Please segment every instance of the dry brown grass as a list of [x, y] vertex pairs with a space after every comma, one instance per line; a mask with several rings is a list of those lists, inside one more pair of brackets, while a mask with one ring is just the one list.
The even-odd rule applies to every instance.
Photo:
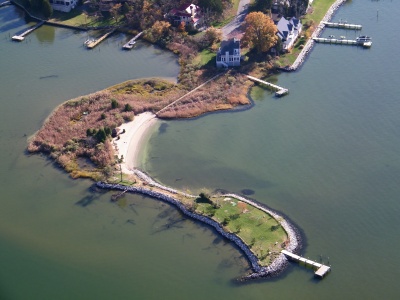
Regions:
[[231, 109], [239, 105], [246, 105], [251, 103], [247, 96], [248, 90], [252, 84], [244, 75], [233, 70], [230, 71], [191, 94], [186, 97], [176, 104], [170, 107], [159, 114], [159, 117], [164, 118], [186, 118], [195, 117], [208, 112]]
[[[105, 179], [113, 175], [115, 169], [116, 159], [110, 136], [103, 142], [99, 142], [95, 137], [87, 135], [87, 130], [106, 128], [114, 129], [127, 121], [131, 121], [135, 115], [146, 111], [157, 112], [188, 92], [183, 86], [157, 79], [143, 79], [141, 80], [128, 81], [98, 92], [68, 101], [58, 107], [46, 121], [43, 126], [29, 142], [28, 151], [33, 153], [40, 152], [48, 154], [64, 169], [74, 178], [83, 177], [92, 178], [96, 180]], [[162, 112], [158, 117], [165, 118], [184, 118], [195, 117], [207, 112], [230, 109], [236, 106], [249, 104], [247, 93], [250, 82], [241, 74], [231, 70], [214, 81], [209, 83], [173, 106]], [[79, 165], [78, 159], [83, 157], [89, 159], [93, 164], [88, 167]], [[118, 107], [112, 107], [112, 101], [118, 102]], [[126, 104], [131, 108], [126, 112]], [[202, 77], [203, 73], [196, 76]]]

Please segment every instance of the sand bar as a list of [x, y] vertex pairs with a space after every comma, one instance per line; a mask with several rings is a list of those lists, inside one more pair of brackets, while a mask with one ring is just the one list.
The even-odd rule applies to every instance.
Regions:
[[113, 139], [113, 143], [117, 152], [119, 157], [123, 156], [124, 159], [121, 165], [123, 173], [132, 173], [132, 169], [137, 166], [137, 162], [140, 149], [140, 144], [148, 131], [157, 121], [156, 117], [153, 113], [149, 112], [145, 112], [135, 116], [133, 121], [125, 123], [118, 127], [121, 131], [125, 130], [125, 133], [119, 135], [119, 139], [115, 138]]

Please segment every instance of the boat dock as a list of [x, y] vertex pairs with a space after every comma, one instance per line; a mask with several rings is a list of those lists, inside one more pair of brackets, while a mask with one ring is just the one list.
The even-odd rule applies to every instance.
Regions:
[[137, 39], [144, 33], [142, 32], [140, 32], [127, 43], [123, 45], [123, 49], [129, 50], [133, 48], [134, 44], [135, 44]]
[[360, 30], [362, 29], [362, 25], [352, 24], [350, 24], [346, 22], [323, 22], [323, 24], [327, 27], [335, 28], [348, 29]]
[[93, 49], [95, 47], [103, 41], [115, 31], [115, 29], [113, 29], [105, 34], [99, 38], [94, 40], [88, 40], [87, 44], [86, 42], [86, 47], [89, 49]]
[[252, 76], [248, 75], [246, 75], [248, 78], [254, 81], [268, 86], [276, 90], [275, 95], [275, 96], [280, 97], [284, 95], [288, 94], [289, 90], [285, 88], [279, 86], [262, 80]]
[[349, 45], [362, 46], [368, 48], [372, 46], [372, 42], [369, 40], [370, 41], [360, 40], [351, 40], [345, 39], [327, 38], [323, 38], [315, 37], [312, 39], [316, 42], [320, 43], [337, 44]]
[[307, 265], [312, 267], [315, 271], [314, 273], [316, 277], [322, 278], [331, 270], [330, 266], [327, 266], [322, 264], [302, 257], [290, 252], [286, 250], [282, 250], [281, 253], [285, 255], [288, 259], [301, 263], [304, 263], [306, 267]]
[[27, 35], [43, 25], [46, 22], [42, 21], [31, 27], [22, 33], [18, 35], [14, 35], [12, 38], [12, 40], [16, 41], [20, 41], [20, 42], [24, 40], [25, 36], [27, 36]]

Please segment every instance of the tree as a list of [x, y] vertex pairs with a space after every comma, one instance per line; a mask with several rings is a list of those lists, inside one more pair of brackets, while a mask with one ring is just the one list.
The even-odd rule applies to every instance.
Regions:
[[202, 7], [211, 9], [214, 12], [218, 14], [221, 14], [223, 11], [223, 7], [222, 0], [199, 0], [199, 6]]
[[146, 34], [147, 38], [149, 41], [154, 43], [167, 36], [170, 26], [171, 26], [169, 22], [163, 21], [156, 21]]
[[118, 19], [119, 13], [121, 9], [122, 5], [120, 3], [116, 3], [118, 4], [113, 5], [110, 11], [111, 14], [113, 18], [113, 20], [114, 18], [117, 23], [118, 21]]
[[111, 107], [112, 109], [116, 109], [119, 105], [118, 101], [115, 99], [111, 99]]
[[49, 0], [43, 0], [42, 5], [42, 11], [45, 18], [49, 18], [51, 17], [53, 13], [53, 9], [49, 2]]
[[246, 16], [244, 23], [244, 31], [243, 42], [251, 48], [255, 48], [258, 53], [267, 52], [271, 47], [275, 45], [278, 39], [277, 32], [277, 28], [271, 18], [261, 12], [252, 12]]

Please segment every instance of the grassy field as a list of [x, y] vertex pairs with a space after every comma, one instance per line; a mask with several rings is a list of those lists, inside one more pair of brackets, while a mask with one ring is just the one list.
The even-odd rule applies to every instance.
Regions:
[[197, 200], [196, 212], [209, 216], [224, 226], [225, 230], [236, 234], [250, 247], [252, 251], [259, 259], [261, 264], [265, 266], [270, 264], [276, 257], [284, 247], [288, 237], [284, 229], [280, 226], [279, 222], [264, 212], [234, 198], [220, 197], [212, 197], [212, 203], [206, 203], [199, 198]]

